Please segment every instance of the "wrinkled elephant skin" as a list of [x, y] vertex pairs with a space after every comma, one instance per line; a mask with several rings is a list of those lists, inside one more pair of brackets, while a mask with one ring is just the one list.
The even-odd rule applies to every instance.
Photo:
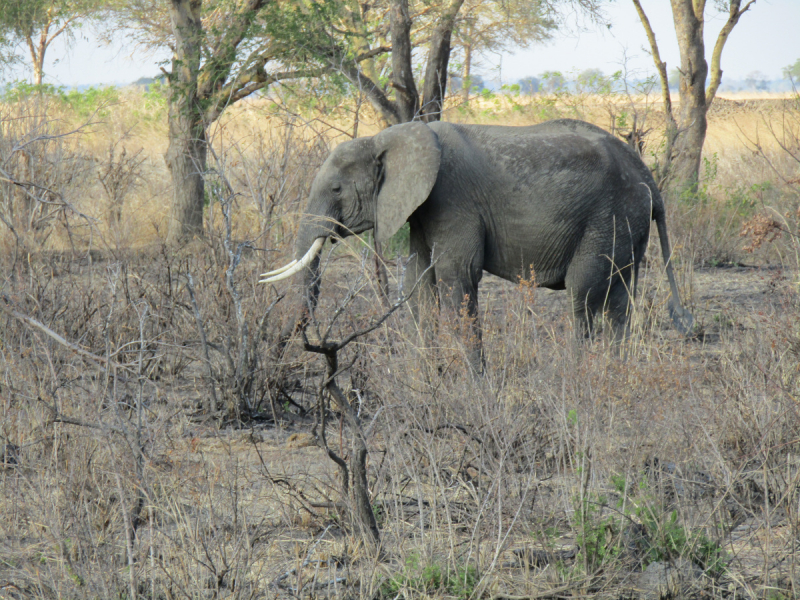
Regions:
[[297, 264], [269, 279], [275, 281], [297, 270], [304, 270], [314, 304], [316, 299], [315, 274], [318, 267], [317, 249], [310, 251], [316, 239], [362, 232], [373, 228], [377, 239], [385, 243], [406, 221], [410, 222], [411, 261], [406, 273], [408, 287], [433, 263], [411, 301], [416, 318], [421, 305], [437, 296], [453, 309], [465, 305], [476, 326], [471, 361], [474, 368], [481, 369], [480, 331], [477, 322], [477, 289], [484, 271], [514, 282], [534, 275], [537, 286], [568, 290], [574, 317], [584, 334], [590, 332], [598, 312], [607, 314], [616, 335], [624, 334], [636, 274], [647, 247], [651, 220], [656, 222], [672, 294], [670, 309], [675, 324], [683, 333], [691, 330], [692, 316], [681, 306], [671, 266], [663, 201], [650, 172], [633, 149], [598, 127], [576, 120], [559, 120], [526, 127], [410, 123], [394, 126], [370, 138], [362, 138], [343, 143], [330, 154], [315, 179], [297, 239]]

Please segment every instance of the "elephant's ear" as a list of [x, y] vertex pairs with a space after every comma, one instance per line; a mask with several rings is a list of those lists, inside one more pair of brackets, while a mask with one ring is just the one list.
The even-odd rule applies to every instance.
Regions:
[[398, 231], [411, 215], [428, 197], [437, 179], [441, 158], [441, 150], [437, 136], [428, 126], [420, 121], [393, 126], [373, 137], [376, 156], [382, 167], [382, 181], [377, 196], [375, 239], [384, 244]]

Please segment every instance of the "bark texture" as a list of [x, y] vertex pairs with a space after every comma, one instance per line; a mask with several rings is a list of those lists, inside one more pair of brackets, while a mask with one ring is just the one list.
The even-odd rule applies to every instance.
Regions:
[[679, 127], [672, 152], [673, 158], [666, 185], [679, 191], [696, 191], [699, 176], [702, 151], [707, 130], [707, 116], [706, 92], [705, 88], [708, 72], [703, 35], [704, 25], [704, 0], [672, 0], [673, 19], [681, 58], [679, 86], [680, 106]]
[[657, 168], [657, 178], [660, 189], [670, 189], [677, 192], [695, 192], [699, 181], [702, 152], [707, 129], [707, 113], [715, 97], [722, 76], [721, 57], [724, 46], [731, 32], [741, 17], [756, 1], [750, 0], [742, 8], [742, 0], [731, 0], [727, 3], [728, 17], [715, 43], [710, 67], [705, 57], [704, 24], [706, 0], [671, 0], [674, 25], [680, 53], [679, 82], [680, 111], [678, 118], [674, 114], [668, 84], [667, 65], [661, 58], [654, 32], [639, 0], [632, 0], [649, 40], [652, 56], [661, 80], [661, 86], [667, 120], [665, 149]]
[[201, 11], [204, 0], [167, 0], [173, 38], [172, 70], [169, 74], [169, 146], [165, 158], [171, 174], [173, 192], [167, 240], [173, 244], [202, 233], [205, 198], [204, 178], [207, 154], [206, 128], [221, 115], [225, 108], [276, 81], [301, 77], [318, 76], [322, 71], [307, 69], [267, 73], [266, 66], [273, 58], [269, 46], [261, 53], [242, 50], [246, 41], [255, 35], [253, 27], [269, 0], [245, 0], [233, 4], [229, 14], [210, 16], [225, 25], [213, 24], [208, 27], [210, 34], [205, 31]]
[[451, 49], [451, 39], [456, 17], [465, 0], [452, 0], [445, 10], [432, 36], [426, 70], [423, 92], [422, 117], [425, 122], [437, 121], [441, 119], [445, 94], [447, 86], [447, 72]]
[[[464, 0], [450, 0], [441, 10], [439, 20], [431, 33], [422, 100], [414, 76], [412, 57], [413, 45], [411, 34], [413, 24], [408, 5], [408, 0], [392, 0], [389, 9], [391, 47], [381, 46], [368, 50], [363, 44], [360, 48], [363, 52], [353, 60], [333, 49], [325, 50], [330, 67], [340, 72], [362, 92], [387, 126], [423, 119], [427, 122], [440, 120], [447, 83], [447, 70], [450, 58], [452, 33]], [[377, 55], [391, 52], [392, 71], [389, 86], [394, 92], [394, 97], [375, 81], [371, 62]]]
[[197, 83], [200, 67], [203, 32], [200, 12], [202, 0], [169, 0], [169, 11], [175, 42], [169, 93], [169, 144], [165, 159], [171, 175], [173, 192], [167, 241], [174, 244], [194, 235], [203, 233], [204, 181], [204, 172], [206, 168], [206, 148], [205, 125], [197, 91]]
[[395, 90], [397, 110], [400, 122], [409, 122], [415, 118], [419, 109], [419, 97], [413, 75], [411, 57], [411, 43], [410, 34], [412, 22], [408, 10], [408, 0], [395, 0], [392, 4], [390, 11], [390, 20], [392, 39], [392, 86]]

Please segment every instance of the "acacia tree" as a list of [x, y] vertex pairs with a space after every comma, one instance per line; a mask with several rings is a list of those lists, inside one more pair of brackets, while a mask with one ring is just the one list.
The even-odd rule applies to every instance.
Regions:
[[53, 41], [62, 35], [69, 37], [73, 29], [88, 19], [99, 19], [102, 15], [106, 3], [102, 0], [17, 0], [10, 2], [4, 2], [0, 10], [0, 31], [9, 41], [24, 44], [29, 53], [33, 70], [33, 77], [35, 85], [41, 85], [44, 77], [44, 64], [46, 53]]
[[[464, 0], [449, 0], [441, 3], [410, 5], [408, 0], [389, 0], [386, 4], [364, 5], [348, 13], [350, 25], [356, 34], [348, 32], [343, 35], [336, 34], [335, 24], [329, 23], [326, 29], [329, 42], [314, 49], [329, 68], [340, 73], [361, 90], [386, 125], [398, 124], [419, 118], [426, 121], [440, 120], [447, 84], [447, 69], [450, 57], [453, 28]], [[428, 46], [427, 60], [421, 85], [415, 80], [414, 50], [424, 45]], [[383, 24], [387, 15], [388, 28]], [[356, 44], [347, 44], [350, 39]]]
[[[504, 49], [514, 45], [524, 46], [547, 37], [558, 21], [559, 12], [566, 8], [598, 19], [601, 0], [446, 0], [435, 2], [427, 0], [377, 0], [371, 3], [359, 3], [352, 1], [344, 2], [345, 14], [338, 22], [326, 24], [326, 32], [317, 38], [322, 42], [311, 51], [334, 71], [342, 74], [364, 94], [386, 125], [418, 119], [428, 122], [440, 119], [447, 90], [448, 72], [452, 51], [458, 49], [469, 56], [465, 63], [470, 63], [475, 52]], [[424, 65], [413, 62], [424, 57]]]
[[461, 68], [461, 91], [464, 101], [468, 100], [471, 83], [471, 72], [476, 55], [486, 52], [498, 52], [514, 47], [526, 48], [535, 43], [549, 39], [556, 26], [553, 4], [545, 0], [509, 0], [501, 2], [494, 0], [466, 0], [457, 21], [454, 33], [454, 44], [460, 51], [462, 63]]
[[665, 151], [658, 167], [658, 181], [661, 188], [694, 191], [698, 184], [702, 150], [707, 130], [707, 113], [714, 99], [722, 78], [721, 57], [723, 49], [732, 31], [741, 17], [756, 1], [749, 0], [743, 4], [742, 0], [716, 0], [717, 7], [729, 15], [718, 36], [712, 53], [710, 68], [705, 56], [704, 29], [706, 0], [671, 0], [674, 24], [680, 53], [679, 82], [680, 111], [677, 119], [674, 113], [669, 90], [669, 81], [666, 62], [662, 61], [654, 32], [639, 0], [632, 0], [649, 40], [652, 56], [660, 78], [667, 122]]
[[204, 177], [206, 170], [208, 127], [217, 120], [228, 106], [278, 81], [312, 75], [311, 71], [303, 68], [285, 69], [281, 60], [286, 48], [273, 33], [280, 29], [283, 16], [294, 8], [271, 0], [167, 0], [161, 3], [150, 0], [120, 0], [116, 7], [118, 24], [138, 29], [143, 34], [142, 43], [150, 47], [169, 47], [173, 53], [170, 71], [162, 68], [168, 83], [169, 144], [165, 157], [171, 176], [172, 194], [167, 242], [176, 243], [203, 232], [203, 212], [205, 197]]

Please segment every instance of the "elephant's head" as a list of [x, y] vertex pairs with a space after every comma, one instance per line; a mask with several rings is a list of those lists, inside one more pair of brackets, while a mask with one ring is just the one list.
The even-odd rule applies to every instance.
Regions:
[[313, 182], [306, 211], [300, 222], [296, 246], [296, 259], [282, 268], [263, 274], [263, 283], [275, 282], [310, 267], [306, 272], [308, 283], [315, 281], [318, 268], [317, 256], [326, 238], [332, 236], [344, 237], [374, 228], [375, 239], [382, 243], [391, 238], [415, 210], [428, 198], [437, 178], [441, 157], [441, 151], [437, 136], [426, 124], [414, 122], [391, 127], [370, 138], [362, 138], [342, 143], [327, 158]]

